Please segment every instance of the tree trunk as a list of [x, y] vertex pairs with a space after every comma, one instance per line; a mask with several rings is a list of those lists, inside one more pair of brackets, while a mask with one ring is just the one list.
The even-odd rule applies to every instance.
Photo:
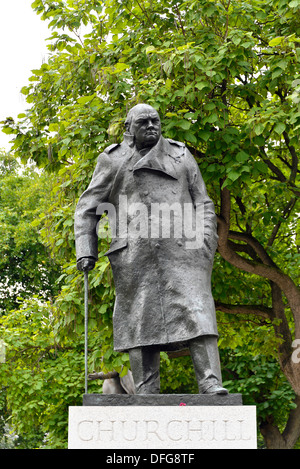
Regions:
[[298, 395], [295, 400], [295, 403], [297, 407], [290, 412], [289, 418], [283, 433], [281, 433], [276, 425], [272, 421], [271, 417], [264, 422], [260, 427], [261, 432], [264, 438], [265, 444], [268, 449], [293, 449], [299, 437], [300, 433], [300, 398]]
[[[295, 338], [300, 338], [300, 291], [291, 278], [278, 268], [260, 243], [249, 234], [230, 231], [230, 216], [231, 206], [230, 193], [226, 187], [221, 192], [221, 210], [218, 219], [218, 232], [219, 236], [218, 251], [224, 259], [236, 267], [249, 273], [258, 275], [269, 280], [272, 294], [272, 309], [261, 306], [238, 305], [234, 306], [221, 304], [219, 309], [233, 314], [252, 314], [262, 317], [268, 317], [272, 320], [277, 319], [274, 323], [275, 335], [283, 339], [278, 348], [278, 357], [281, 369], [292, 387], [296, 395], [295, 403], [297, 407], [290, 412], [289, 419], [282, 434], [270, 417], [261, 426], [261, 432], [265, 440], [267, 448], [288, 449], [293, 448], [300, 435], [300, 365], [292, 361], [292, 338], [288, 322], [286, 317], [282, 294], [284, 294], [289, 304], [293, 316], [295, 328]], [[243, 250], [256, 260], [250, 260], [236, 253]], [[232, 239], [246, 242], [246, 246], [232, 242]]]

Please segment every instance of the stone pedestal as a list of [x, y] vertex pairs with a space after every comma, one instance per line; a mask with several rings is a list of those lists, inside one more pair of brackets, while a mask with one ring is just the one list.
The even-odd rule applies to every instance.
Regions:
[[242, 406], [243, 404], [241, 394], [216, 395], [202, 394], [147, 394], [142, 395], [116, 394], [83, 394], [83, 406], [178, 406], [181, 404], [185, 404], [189, 406]]
[[83, 407], [69, 407], [69, 449], [176, 449], [256, 449], [256, 406], [243, 406], [241, 394], [233, 394], [225, 396], [217, 395], [192, 395], [186, 394], [176, 395], [119, 395], [87, 394], [83, 397]]

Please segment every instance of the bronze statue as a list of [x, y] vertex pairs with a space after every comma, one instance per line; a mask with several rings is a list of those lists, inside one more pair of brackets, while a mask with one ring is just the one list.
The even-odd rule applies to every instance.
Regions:
[[135, 394], [135, 386], [133, 380], [132, 374], [130, 370], [123, 376], [122, 376], [116, 371], [105, 373], [102, 372], [98, 373], [92, 373], [88, 375], [88, 380], [102, 380], [104, 381], [102, 389], [103, 394]]
[[227, 390], [222, 387], [220, 365], [217, 341], [218, 336], [214, 303], [211, 291], [211, 274], [217, 242], [216, 219], [213, 203], [207, 194], [205, 185], [195, 159], [183, 143], [164, 138], [161, 134], [161, 123], [157, 111], [149, 105], [139, 103], [129, 111], [125, 123], [124, 139], [122, 143], [109, 146], [99, 157], [90, 185], [80, 198], [75, 212], [75, 229], [77, 264], [79, 270], [85, 271], [93, 269], [98, 256], [98, 243], [97, 228], [102, 215], [106, 210], [111, 217], [112, 231], [112, 241], [107, 255], [112, 267], [116, 292], [113, 320], [115, 350], [128, 351], [130, 363], [137, 394], [160, 393], [160, 352], [189, 348], [193, 362], [200, 393], [227, 394]]

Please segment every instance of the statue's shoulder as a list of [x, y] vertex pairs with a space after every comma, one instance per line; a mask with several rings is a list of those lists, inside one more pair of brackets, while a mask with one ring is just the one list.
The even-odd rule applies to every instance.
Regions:
[[168, 138], [166, 139], [172, 146], [176, 147], [183, 148], [185, 147], [185, 144], [182, 142], [176, 141], [172, 139]]
[[110, 145], [103, 150], [101, 152], [98, 156], [97, 160], [98, 164], [99, 164], [103, 167], [105, 166], [110, 167], [114, 164], [115, 159], [116, 160], [115, 156], [117, 156], [119, 152], [118, 153], [117, 149], [120, 148], [120, 144], [116, 143]]
[[166, 140], [168, 141], [169, 145], [169, 150], [168, 148], [169, 156], [177, 163], [178, 163], [182, 162], [184, 157], [186, 148], [184, 143], [167, 138]]
[[116, 151], [120, 146], [120, 144], [119, 143], [115, 143], [105, 148], [104, 152], [108, 154], [110, 154]]

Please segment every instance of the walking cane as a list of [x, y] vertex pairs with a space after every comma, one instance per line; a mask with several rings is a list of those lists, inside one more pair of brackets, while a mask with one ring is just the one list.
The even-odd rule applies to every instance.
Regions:
[[85, 394], [89, 393], [88, 392], [88, 270], [84, 270], [84, 299], [85, 319]]

